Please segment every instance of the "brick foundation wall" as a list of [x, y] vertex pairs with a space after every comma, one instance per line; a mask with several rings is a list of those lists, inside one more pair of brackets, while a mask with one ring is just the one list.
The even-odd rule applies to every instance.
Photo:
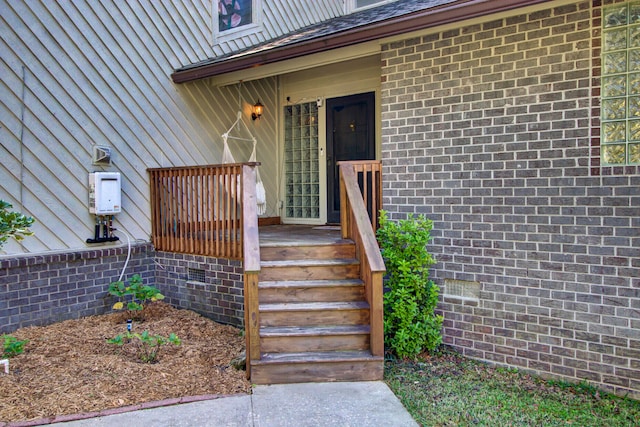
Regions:
[[[110, 312], [115, 299], [107, 294], [108, 285], [119, 278], [127, 256], [127, 246], [109, 248], [40, 255], [0, 258], [0, 333], [10, 333], [21, 327], [50, 324], [56, 322]], [[131, 255], [123, 280], [127, 280], [134, 274], [140, 274], [145, 284], [156, 286], [165, 296], [165, 301], [179, 308], [192, 310], [221, 323], [242, 327], [244, 323], [243, 276], [242, 262], [237, 261], [155, 251], [150, 243], [132, 245]]]
[[220, 323], [229, 324], [240, 327], [244, 326], [243, 267], [241, 261], [214, 258], [176, 253], [162, 252], [156, 252], [156, 259], [157, 265], [155, 279], [156, 285], [164, 294], [167, 302], [177, 307], [192, 310]]
[[599, 4], [584, 1], [556, 7], [540, 5], [540, 11], [506, 17], [384, 45], [382, 53], [382, 104], [384, 205], [394, 219], [405, 218], [407, 213], [423, 213], [434, 221], [432, 252], [439, 261], [431, 275], [444, 290], [440, 310], [445, 315], [444, 340], [468, 356], [574, 381], [585, 380], [617, 393], [640, 396], [640, 166], [591, 169], [593, 142], [597, 142], [598, 108], [599, 61], [591, 46], [599, 46]]
[[[119, 278], [127, 256], [127, 246], [114, 248], [93, 249], [62, 253], [2, 258], [0, 262], [0, 333], [9, 333], [21, 327], [47, 324], [70, 319], [100, 314], [110, 311], [115, 300], [107, 294], [108, 285]], [[153, 247], [149, 244], [134, 244], [131, 249], [131, 253], [124, 279], [136, 273], [140, 274], [147, 284], [153, 279]]]

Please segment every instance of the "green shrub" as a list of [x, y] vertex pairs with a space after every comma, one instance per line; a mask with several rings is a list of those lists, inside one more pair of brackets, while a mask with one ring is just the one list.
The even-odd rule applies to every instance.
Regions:
[[14, 357], [24, 352], [24, 346], [29, 340], [19, 340], [14, 337], [10, 335], [1, 335], [0, 339], [3, 343], [3, 350], [0, 359]]
[[13, 206], [9, 203], [0, 199], [0, 249], [7, 241], [11, 237], [18, 241], [22, 240], [27, 236], [35, 234], [28, 228], [36, 221], [31, 217], [26, 216], [18, 212], [9, 211]]
[[164, 299], [164, 296], [160, 293], [158, 289], [152, 286], [143, 285], [141, 276], [137, 274], [132, 276], [127, 285], [121, 281], [112, 282], [108, 289], [108, 293], [121, 299], [113, 305], [113, 309], [120, 310], [125, 308], [130, 312], [135, 312], [143, 310], [145, 304], [149, 301], [155, 301]]
[[125, 335], [118, 335], [112, 339], [107, 340], [107, 343], [121, 346], [135, 342], [139, 343], [137, 355], [139, 359], [145, 363], [156, 363], [158, 360], [158, 354], [161, 347], [168, 344], [172, 344], [178, 346], [182, 343], [176, 334], [171, 333], [169, 337], [165, 337], [160, 335], [151, 335], [147, 330], [140, 334], [134, 333], [128, 331]]
[[409, 215], [406, 220], [396, 222], [389, 220], [386, 211], [380, 211], [380, 227], [376, 233], [387, 269], [386, 285], [389, 289], [384, 296], [384, 324], [385, 344], [401, 358], [411, 358], [426, 350], [433, 352], [442, 342], [441, 330], [443, 318], [434, 312], [438, 301], [439, 287], [429, 279], [429, 268], [437, 262], [426, 249], [433, 223], [422, 215], [418, 216]]

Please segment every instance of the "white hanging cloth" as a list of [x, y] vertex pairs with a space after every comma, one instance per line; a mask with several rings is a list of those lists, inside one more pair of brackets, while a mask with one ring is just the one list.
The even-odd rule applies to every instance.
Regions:
[[[230, 150], [228, 143], [228, 138], [231, 138], [246, 141], [252, 141], [253, 147], [249, 162], [256, 162], [256, 151], [257, 141], [250, 131], [248, 127], [242, 119], [242, 115], [241, 111], [238, 111], [236, 120], [226, 133], [222, 134], [223, 142], [223, 156], [222, 160], [223, 164], [236, 163], [236, 162]], [[259, 215], [263, 215], [266, 211], [266, 192], [260, 176], [259, 168], [256, 168], [256, 190], [257, 212]], [[230, 136], [229, 133], [235, 128], [238, 123], [242, 123], [246, 131], [251, 137], [251, 139]]]
[[[266, 213], [266, 191], [264, 187], [263, 183], [261, 179], [259, 167], [256, 167], [256, 190], [257, 212], [260, 216]], [[253, 148], [252, 153], [249, 160], [251, 162], [256, 162], [256, 150], [257, 142], [255, 138], [253, 138]]]

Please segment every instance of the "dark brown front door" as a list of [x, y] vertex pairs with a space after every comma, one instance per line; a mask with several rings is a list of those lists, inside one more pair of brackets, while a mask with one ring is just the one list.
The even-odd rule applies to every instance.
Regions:
[[327, 189], [328, 195], [327, 223], [340, 223], [340, 206], [339, 173], [337, 162], [349, 160], [375, 160], [375, 93], [371, 92], [356, 95], [327, 99]]

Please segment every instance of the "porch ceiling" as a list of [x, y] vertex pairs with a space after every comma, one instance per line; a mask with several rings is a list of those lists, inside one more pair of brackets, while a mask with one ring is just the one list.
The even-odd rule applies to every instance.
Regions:
[[317, 24], [254, 47], [222, 57], [213, 58], [177, 69], [171, 76], [175, 83], [182, 83], [266, 65], [363, 43], [442, 25], [551, 1], [551, 0], [433, 0], [402, 2], [402, 10], [392, 3]]

